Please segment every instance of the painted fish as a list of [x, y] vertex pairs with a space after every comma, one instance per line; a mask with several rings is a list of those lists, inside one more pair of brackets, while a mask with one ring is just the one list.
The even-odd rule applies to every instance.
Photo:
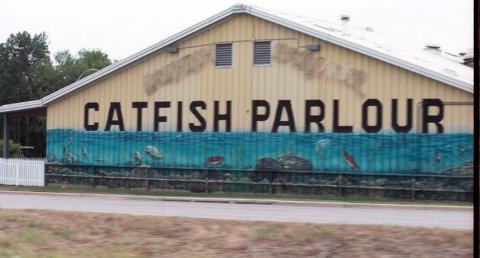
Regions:
[[64, 157], [67, 161], [71, 164], [77, 163], [79, 160], [79, 159], [76, 155], [69, 152], [65, 154]]
[[357, 170], [359, 169], [359, 167], [352, 156], [345, 150], [345, 147], [343, 147], [343, 155], [346, 163], [351, 166], [352, 169]]
[[223, 164], [224, 160], [224, 157], [218, 156], [213, 156], [208, 158], [207, 157], [206, 164], [209, 165], [218, 165]]
[[315, 146], [315, 150], [317, 153], [322, 151], [322, 149], [324, 149], [330, 146], [331, 142], [330, 140], [326, 139], [321, 139], [317, 141]]
[[82, 152], [83, 157], [86, 159], [88, 159], [88, 152], [86, 148], [81, 144], [79, 144], [79, 146]]
[[68, 153], [70, 153], [69, 148], [69, 146], [73, 143], [71, 142], [73, 141], [69, 140], [64, 144], [63, 148], [63, 152], [64, 156]]
[[133, 158], [136, 160], [141, 160], [142, 158], [141, 153], [138, 151], [134, 151], [132, 154]]
[[132, 155], [135, 160], [134, 163], [136, 167], [137, 165], [137, 167], [141, 165], [142, 163], [141, 158], [142, 160], [142, 157], [139, 151], [134, 151], [132, 154]]
[[79, 160], [78, 156], [77, 156], [70, 151], [69, 148], [69, 147], [72, 143], [71, 139], [70, 141], [69, 139], [65, 144], [63, 148], [63, 155], [65, 159], [68, 163], [73, 164], [78, 162]]
[[163, 159], [164, 157], [158, 150], [157, 148], [153, 146], [148, 145], [144, 147], [144, 150], [147, 154], [156, 159]]

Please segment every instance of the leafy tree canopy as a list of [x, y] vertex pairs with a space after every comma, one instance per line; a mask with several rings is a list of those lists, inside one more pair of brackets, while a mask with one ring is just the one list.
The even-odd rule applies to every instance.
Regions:
[[86, 50], [88, 49], [81, 49], [74, 57], [68, 50], [57, 52], [54, 56], [54, 64], [55, 68], [61, 76], [58, 81], [61, 85], [67, 85], [76, 81], [77, 80], [87, 76], [111, 64], [111, 62], [107, 55], [98, 49]]
[[46, 34], [42, 33], [32, 36], [27, 32], [20, 32], [16, 34], [11, 34], [5, 43], [0, 43], [0, 104], [30, 100], [43, 95], [48, 91], [48, 77], [52, 76], [52, 65], [50, 60]]

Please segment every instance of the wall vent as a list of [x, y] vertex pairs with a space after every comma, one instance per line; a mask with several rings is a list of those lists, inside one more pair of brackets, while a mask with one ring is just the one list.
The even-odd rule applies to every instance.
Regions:
[[270, 65], [271, 63], [271, 42], [269, 41], [257, 41], [259, 42], [254, 42], [253, 65]]
[[221, 44], [216, 44], [216, 51], [215, 66], [218, 67], [231, 67], [233, 63], [233, 48], [232, 43], [223, 43]]

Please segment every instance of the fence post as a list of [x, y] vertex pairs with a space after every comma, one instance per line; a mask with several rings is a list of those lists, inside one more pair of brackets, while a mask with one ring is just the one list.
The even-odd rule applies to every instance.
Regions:
[[146, 185], [147, 191], [150, 191], [150, 182], [151, 174], [151, 170], [147, 168], [147, 174]]
[[43, 165], [43, 186], [48, 186], [47, 177], [46, 172], [48, 171], [47, 168], [47, 162], [44, 162]]
[[209, 180], [207, 176], [205, 179], [205, 193], [208, 193], [208, 180]]
[[15, 185], [18, 186], [19, 186], [19, 178], [20, 180], [19, 176], [20, 177], [19, 173], [20, 171], [19, 172], [20, 168], [20, 164], [16, 163], [18, 164], [15, 164], [15, 166], [16, 170], [15, 168], [16, 176], [16, 181]]
[[343, 196], [344, 195], [343, 192], [343, 177], [342, 173], [338, 173], [337, 179], [339, 179], [337, 183], [337, 188], [338, 194], [339, 196]]
[[413, 200], [417, 199], [415, 198], [416, 192], [416, 178], [414, 175], [412, 178], [412, 184], [411, 189], [412, 187], [411, 194], [411, 199]]
[[42, 163], [40, 176], [40, 180], [38, 180], [40, 183], [42, 187], [46, 186], [45, 174], [46, 170], [46, 163], [44, 158], [42, 161]]
[[269, 185], [269, 194], [273, 194], [272, 184], [273, 182], [273, 171], [270, 170], [269, 172], [270, 176]]

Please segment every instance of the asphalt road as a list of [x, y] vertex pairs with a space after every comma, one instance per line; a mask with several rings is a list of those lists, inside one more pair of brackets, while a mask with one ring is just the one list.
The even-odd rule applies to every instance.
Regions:
[[158, 198], [131, 197], [104, 195], [55, 194], [0, 192], [0, 208], [17, 209], [40, 209], [89, 212], [118, 213], [140, 215], [173, 216], [236, 220], [246, 220], [292, 222], [326, 223], [345, 224], [381, 224], [405, 226], [412, 226], [435, 227], [465, 229], [473, 229], [473, 209], [458, 209], [452, 208], [432, 209], [405, 207], [395, 205], [376, 207], [372, 205], [339, 205], [305, 204], [290, 202], [271, 204], [246, 204], [218, 202], [209, 202], [199, 199], [192, 202], [185, 199], [178, 201], [172, 199]]

